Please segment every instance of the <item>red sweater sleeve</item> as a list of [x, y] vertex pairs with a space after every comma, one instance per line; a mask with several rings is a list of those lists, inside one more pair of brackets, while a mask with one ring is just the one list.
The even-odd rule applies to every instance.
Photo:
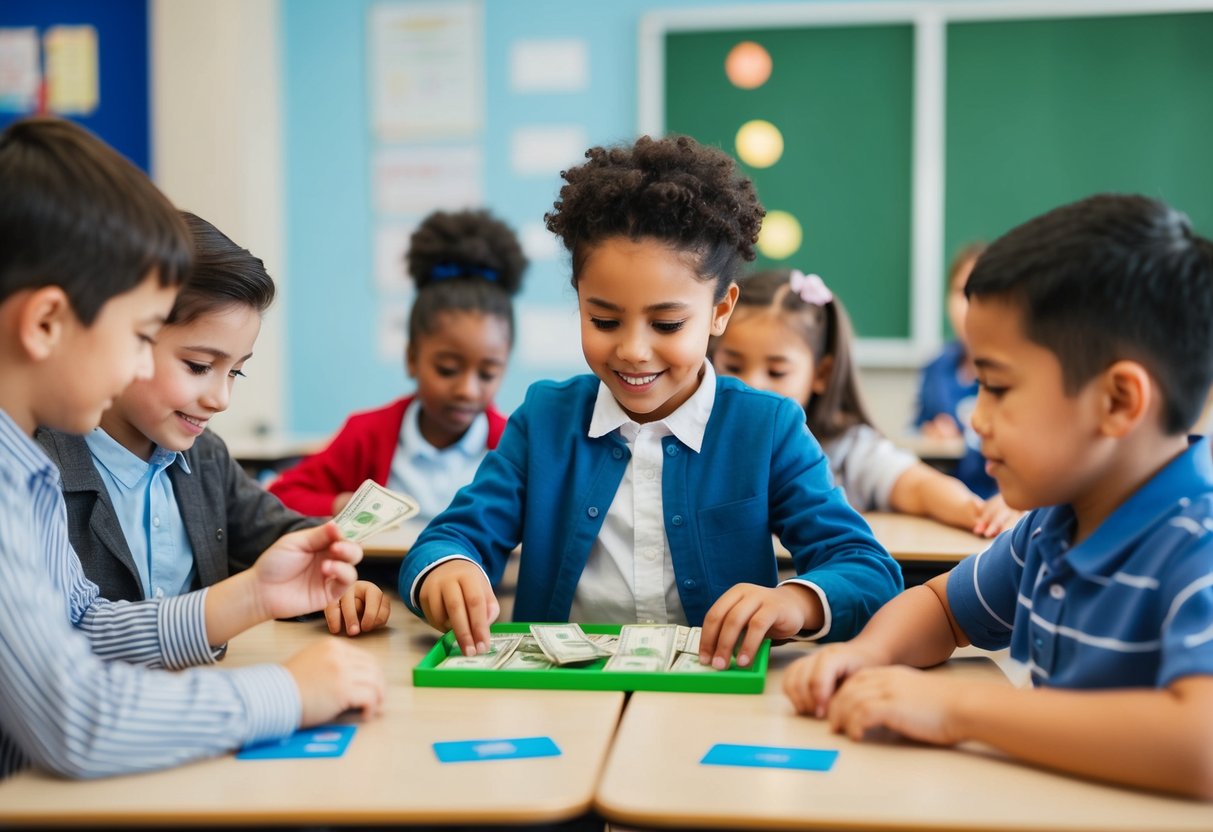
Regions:
[[385, 486], [405, 410], [413, 397], [407, 397], [380, 409], [352, 415], [326, 448], [285, 471], [269, 485], [268, 490], [275, 495], [290, 509], [312, 516], [328, 516], [332, 514], [333, 501], [339, 493], [355, 491], [367, 478]]

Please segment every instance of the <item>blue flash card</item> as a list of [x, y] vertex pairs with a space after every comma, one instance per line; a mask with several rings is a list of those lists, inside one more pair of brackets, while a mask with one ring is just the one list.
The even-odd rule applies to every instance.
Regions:
[[789, 747], [717, 744], [711, 747], [699, 763], [706, 765], [781, 768], [814, 771], [830, 771], [838, 755], [838, 750], [831, 750]]
[[540, 736], [535, 737], [492, 739], [461, 741], [437, 742], [432, 745], [439, 762], [446, 763], [559, 756], [562, 752], [550, 737]]
[[342, 756], [348, 748], [356, 729], [355, 725], [324, 725], [295, 731], [292, 735], [281, 739], [252, 744], [245, 747], [236, 754], [236, 759], [251, 760], [302, 758], [333, 758]]

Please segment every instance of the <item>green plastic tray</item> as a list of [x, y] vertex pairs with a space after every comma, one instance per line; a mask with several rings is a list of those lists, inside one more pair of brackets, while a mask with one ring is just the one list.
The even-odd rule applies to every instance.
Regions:
[[[482, 688], [653, 691], [718, 693], [759, 693], [763, 692], [771, 642], [764, 640], [751, 665], [745, 668], [734, 667], [710, 673], [646, 673], [602, 672], [606, 658], [587, 665], [543, 670], [512, 670], [442, 669], [436, 666], [450, 655], [460, 653], [453, 632], [447, 632], [413, 669], [413, 685], [419, 687], [469, 687]], [[498, 623], [489, 628], [493, 634], [529, 633], [530, 623]], [[591, 634], [619, 634], [622, 625], [581, 624], [582, 631]]]

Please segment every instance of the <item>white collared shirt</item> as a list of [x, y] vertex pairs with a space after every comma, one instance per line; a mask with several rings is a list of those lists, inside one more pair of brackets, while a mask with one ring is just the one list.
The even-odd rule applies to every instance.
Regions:
[[631, 420], [604, 383], [600, 384], [588, 432], [589, 438], [597, 438], [618, 430], [632, 453], [618, 490], [610, 506], [575, 591], [569, 620], [590, 623], [688, 623], [677, 590], [669, 543], [665, 532], [662, 489], [664, 461], [662, 439], [672, 435], [693, 452], [699, 453], [715, 399], [717, 374], [705, 359], [703, 375], [694, 394], [665, 419], [643, 424]]
[[402, 420], [401, 430], [391, 464], [387, 487], [414, 497], [421, 508], [414, 522], [424, 525], [448, 506], [458, 490], [472, 481], [477, 469], [487, 452], [488, 418], [483, 412], [478, 415], [461, 438], [448, 448], [440, 449], [432, 445], [421, 433], [419, 422], [421, 403], [416, 399], [409, 404]]

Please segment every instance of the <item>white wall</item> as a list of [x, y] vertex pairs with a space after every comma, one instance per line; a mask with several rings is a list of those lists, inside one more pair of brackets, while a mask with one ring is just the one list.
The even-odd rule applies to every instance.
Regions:
[[282, 194], [283, 147], [279, 42], [279, 9], [277, 0], [153, 0], [151, 7], [152, 79], [152, 164], [154, 180], [175, 204], [204, 218], [264, 261], [278, 288], [278, 298], [266, 316], [254, 356], [245, 369], [249, 378], [238, 381], [230, 410], [215, 419], [215, 428], [225, 439], [243, 444], [258, 434], [278, 431], [284, 423], [284, 299], [286, 285]]

